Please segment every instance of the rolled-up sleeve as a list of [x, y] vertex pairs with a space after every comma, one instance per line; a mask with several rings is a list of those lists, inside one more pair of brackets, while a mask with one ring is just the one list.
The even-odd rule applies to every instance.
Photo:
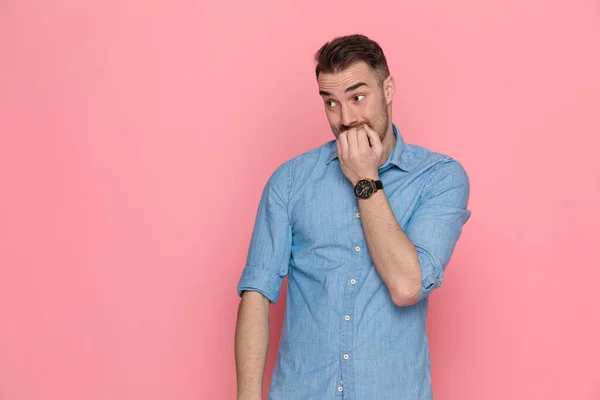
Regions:
[[260, 292], [273, 303], [277, 301], [280, 291], [283, 278], [287, 275], [290, 260], [292, 236], [288, 210], [288, 202], [292, 179], [292, 161], [288, 161], [278, 167], [268, 180], [263, 190], [259, 205], [251, 238], [246, 263], [237, 287], [237, 292], [240, 297], [245, 290], [254, 290]]
[[470, 219], [471, 211], [467, 209], [470, 192], [470, 183], [466, 172], [460, 163], [454, 159], [436, 166], [424, 187], [420, 202], [414, 214], [407, 225], [405, 232], [416, 248], [422, 273], [422, 285], [418, 301], [424, 299], [435, 289], [441, 286], [444, 272], [449, 262], [458, 240], [461, 235], [463, 225]]

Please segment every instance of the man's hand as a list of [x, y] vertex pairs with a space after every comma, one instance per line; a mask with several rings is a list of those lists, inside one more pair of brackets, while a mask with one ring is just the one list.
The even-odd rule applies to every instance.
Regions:
[[375, 180], [379, 179], [378, 170], [383, 149], [381, 141], [377, 133], [366, 124], [358, 128], [353, 128], [347, 131], [340, 133], [336, 142], [338, 157], [344, 175], [349, 179], [353, 186], [361, 179], [369, 178]]

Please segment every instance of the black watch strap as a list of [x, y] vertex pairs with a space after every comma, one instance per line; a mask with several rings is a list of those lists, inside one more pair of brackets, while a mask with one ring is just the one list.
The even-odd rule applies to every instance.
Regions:
[[383, 189], [383, 185], [381, 180], [376, 180], [374, 181], [375, 187], [378, 189], [376, 190], [380, 190]]

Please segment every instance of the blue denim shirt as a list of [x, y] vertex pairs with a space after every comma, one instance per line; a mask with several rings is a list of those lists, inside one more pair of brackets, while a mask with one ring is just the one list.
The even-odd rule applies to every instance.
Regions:
[[416, 247], [422, 272], [422, 286], [418, 303], [404, 307], [396, 306], [372, 263], [361, 224], [357, 201], [351, 184], [341, 171], [334, 140], [283, 163], [270, 177], [262, 194], [247, 258], [237, 289], [239, 296], [245, 290], [258, 290], [273, 302], [277, 301], [283, 278], [288, 277], [286, 308], [278, 355], [269, 390], [269, 400], [343, 399], [348, 400], [432, 400], [429, 345], [426, 330], [428, 295], [442, 284], [444, 271], [470, 213], [467, 207], [470, 187], [468, 177], [460, 163], [450, 157], [404, 142], [394, 124], [396, 143], [388, 159], [378, 170], [384, 190], [399, 225]]

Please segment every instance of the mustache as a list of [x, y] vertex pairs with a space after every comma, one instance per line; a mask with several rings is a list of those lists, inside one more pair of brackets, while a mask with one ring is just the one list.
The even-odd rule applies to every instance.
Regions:
[[353, 124], [349, 126], [343, 125], [343, 124], [339, 126], [338, 131], [338, 133], [344, 132], [354, 128], [359, 128], [365, 126], [365, 125], [372, 129], [374, 129], [367, 123], [360, 123], [356, 124]]

